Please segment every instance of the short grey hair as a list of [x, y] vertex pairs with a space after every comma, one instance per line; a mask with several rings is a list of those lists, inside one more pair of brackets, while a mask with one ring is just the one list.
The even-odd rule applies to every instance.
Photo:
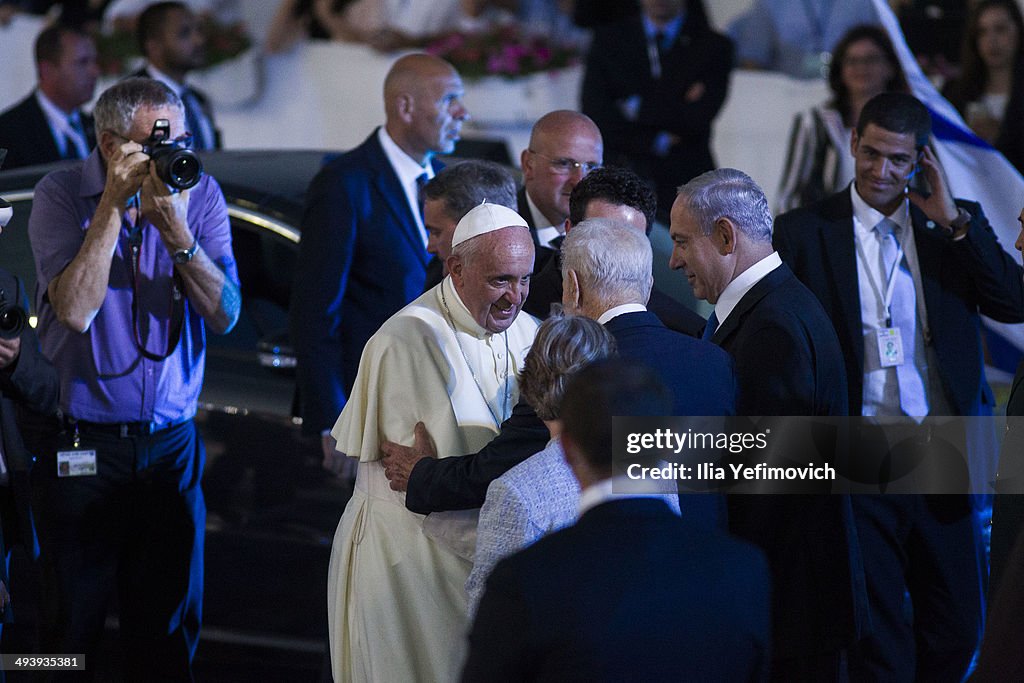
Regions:
[[133, 77], [119, 82], [104, 91], [98, 100], [93, 112], [97, 139], [103, 131], [108, 130], [123, 136], [127, 136], [137, 111], [144, 108], [172, 107], [178, 109], [184, 117], [184, 107], [179, 97], [167, 86], [160, 81], [143, 77]]
[[702, 234], [706, 236], [711, 234], [714, 223], [719, 219], [725, 217], [731, 220], [743, 234], [755, 242], [770, 242], [772, 235], [773, 218], [765, 194], [753, 179], [741, 171], [729, 167], [704, 173], [678, 188], [678, 196], [697, 223]]
[[468, 160], [444, 168], [423, 187], [423, 194], [426, 200], [443, 200], [445, 211], [451, 219], [457, 222], [473, 208], [484, 202], [501, 205], [517, 211], [516, 185], [512, 175], [498, 163], [478, 160]]
[[575, 271], [581, 285], [602, 301], [629, 299], [641, 303], [647, 303], [653, 283], [652, 266], [653, 257], [650, 242], [643, 233], [619, 221], [601, 218], [595, 218], [582, 221], [573, 227], [566, 237], [562, 247], [562, 268], [563, 278], [570, 270]]

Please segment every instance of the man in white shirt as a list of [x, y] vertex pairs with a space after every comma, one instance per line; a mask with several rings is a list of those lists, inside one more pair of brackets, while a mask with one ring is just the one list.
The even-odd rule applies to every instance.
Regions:
[[220, 133], [215, 126], [209, 101], [204, 94], [186, 84], [186, 75], [193, 70], [206, 66], [206, 42], [199, 17], [186, 4], [179, 2], [160, 2], [149, 6], [139, 15], [136, 32], [140, 48], [147, 61], [146, 67], [134, 75], [153, 78], [164, 83], [181, 98], [186, 110], [186, 129], [192, 136], [192, 148], [198, 150], [220, 149], [221, 145]]
[[3, 167], [7, 169], [68, 159], [84, 159], [96, 143], [92, 118], [81, 111], [80, 107], [92, 98], [99, 72], [96, 49], [91, 37], [75, 28], [55, 24], [41, 32], [35, 41], [35, 56], [38, 78], [37, 90], [0, 116], [0, 147], [9, 150]]
[[[846, 365], [851, 415], [903, 416], [918, 421], [927, 416], [991, 415], [994, 401], [984, 375], [980, 313], [1003, 322], [1024, 322], [1024, 290], [1021, 267], [1002, 249], [978, 204], [954, 199], [937, 158], [928, 145], [932, 119], [925, 106], [908, 94], [883, 93], [865, 104], [851, 140], [856, 179], [850, 187], [814, 205], [783, 214], [775, 222], [774, 243], [784, 261], [821, 302], [836, 328]], [[863, 552], [873, 628], [851, 661], [857, 676], [897, 680], [960, 680], [968, 670], [983, 625], [984, 559], [979, 526], [967, 496], [860, 496], [854, 496], [854, 510]], [[994, 453], [982, 458], [970, 430], [966, 446], [974, 481], [990, 481], [994, 475]], [[909, 180], [922, 171], [932, 191], [928, 197], [908, 189]], [[904, 617], [904, 591], [912, 595], [914, 618], [910, 623]]]
[[[765, 194], [749, 176], [735, 169], [720, 169], [702, 174], [681, 187], [672, 209], [670, 233], [674, 246], [669, 266], [685, 273], [696, 295], [716, 306], [703, 334], [734, 357], [737, 382], [737, 413], [742, 416], [846, 416], [847, 393], [842, 354], [834, 330], [821, 305], [771, 247], [772, 217]], [[850, 651], [861, 638], [863, 587], [856, 579], [861, 572], [849, 496], [832, 495], [731, 495], [727, 496], [729, 531], [760, 546], [766, 552], [773, 576], [772, 677], [778, 680], [842, 680]]]
[[524, 185], [518, 196], [518, 210], [530, 225], [538, 252], [535, 268], [539, 271], [558, 249], [564, 234], [564, 224], [569, 214], [569, 197], [576, 184], [591, 171], [603, 164], [603, 142], [600, 130], [592, 120], [584, 114], [567, 110], [556, 110], [544, 115], [534, 124], [528, 147], [521, 154]]
[[363, 144], [328, 163], [313, 180], [308, 191], [290, 315], [291, 334], [298, 361], [297, 376], [304, 430], [321, 436], [325, 467], [339, 473], [354, 474], [346, 459], [337, 456], [329, 431], [352, 390], [364, 344], [390, 316], [423, 292], [430, 257], [418, 190], [443, 167], [433, 156], [452, 152], [468, 113], [462, 103], [463, 87], [458, 73], [446, 61], [424, 54], [409, 54], [395, 61], [384, 82], [385, 124], [372, 133]]

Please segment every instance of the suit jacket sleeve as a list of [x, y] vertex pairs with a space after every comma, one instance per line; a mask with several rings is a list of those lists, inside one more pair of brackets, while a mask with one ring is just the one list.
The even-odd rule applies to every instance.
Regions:
[[451, 510], [479, 508], [485, 501], [488, 486], [495, 479], [531, 455], [543, 449], [549, 438], [548, 430], [529, 405], [520, 400], [509, 418], [502, 424], [500, 433], [478, 453], [438, 459], [426, 458], [419, 461], [410, 474], [405, 504], [409, 510], [421, 514]]
[[297, 381], [303, 407], [304, 431], [318, 433], [333, 426], [345, 403], [342, 343], [342, 308], [344, 295], [352, 263], [357, 229], [357, 220], [352, 194], [344, 175], [328, 167], [314, 178], [309, 189], [306, 208], [302, 223], [302, 231], [290, 312], [291, 334], [298, 360]]
[[528, 598], [523, 593], [516, 576], [516, 572], [504, 561], [497, 565], [488, 580], [485, 591], [469, 635], [469, 652], [461, 680], [465, 683], [497, 683], [503, 681], [523, 681], [532, 679], [530, 664], [535, 658], [530, 651], [528, 637], [531, 632]]
[[962, 267], [970, 273], [975, 287], [978, 307], [983, 314], [1001, 322], [1011, 323], [1024, 322], [1024, 270], [1000, 245], [980, 206], [972, 202], [957, 202], [971, 213], [971, 223], [965, 238], [959, 243], [953, 243], [954, 252]]
[[[615, 100], [626, 97], [630, 93], [620, 93], [614, 79], [613, 61], [618, 50], [609, 52], [613, 43], [609, 36], [610, 29], [603, 29], [596, 32], [586, 59], [584, 75], [581, 91], [581, 110], [594, 120], [606, 138], [621, 139], [625, 145], [628, 139], [627, 134], [633, 124], [624, 117], [618, 108]], [[647, 153], [651, 150], [655, 133], [644, 135], [642, 140], [635, 140], [631, 145], [636, 152]]]
[[735, 358], [737, 383], [737, 411], [739, 415], [749, 416], [762, 414], [767, 406], [774, 407], [773, 413], [777, 415], [807, 415], [810, 406], [814, 405], [815, 379], [809, 369], [814, 366], [808, 339], [800, 339], [788, 326], [773, 321], [749, 331], [748, 338], [757, 342], [745, 344], [744, 351]]

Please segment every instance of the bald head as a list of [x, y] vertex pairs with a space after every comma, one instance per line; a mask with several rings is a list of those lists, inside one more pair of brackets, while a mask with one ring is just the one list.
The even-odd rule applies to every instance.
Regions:
[[526, 193], [550, 225], [562, 226], [569, 213], [569, 197], [574, 187], [591, 170], [600, 166], [603, 160], [603, 143], [600, 130], [590, 118], [580, 113], [567, 110], [557, 110], [549, 113], [540, 118], [533, 127], [528, 149], [523, 151], [521, 160]]
[[384, 96], [386, 105], [397, 95], [413, 92], [422, 85], [422, 81], [438, 77], [453, 75], [458, 76], [454, 68], [446, 61], [435, 56], [424, 53], [414, 53], [399, 58], [392, 66], [385, 78], [384, 85]]
[[569, 110], [556, 110], [546, 114], [536, 121], [531, 131], [530, 148], [535, 148], [553, 139], [563, 139], [573, 137], [583, 137], [595, 142], [603, 149], [603, 144], [600, 131], [595, 123], [587, 116], [581, 113]]
[[384, 84], [384, 97], [387, 132], [400, 148], [421, 164], [433, 153], [451, 153], [460, 133], [462, 122], [469, 116], [461, 101], [464, 92], [462, 82], [456, 70], [443, 59], [423, 53], [416, 53], [401, 57], [394, 64], [386, 76]]

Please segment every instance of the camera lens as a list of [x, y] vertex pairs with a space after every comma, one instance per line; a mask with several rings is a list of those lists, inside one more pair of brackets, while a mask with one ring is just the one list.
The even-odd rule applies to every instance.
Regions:
[[27, 313], [19, 306], [11, 305], [5, 302], [0, 302], [0, 338], [11, 339], [19, 337], [27, 323]]
[[171, 184], [180, 189], [187, 189], [197, 184], [201, 176], [202, 171], [202, 167], [197, 157], [191, 154], [179, 154], [171, 161], [169, 170], [172, 180]]
[[169, 148], [165, 147], [156, 150], [152, 156], [152, 160], [156, 167], [157, 175], [167, 184], [175, 189], [182, 190], [188, 189], [196, 185], [202, 177], [203, 171], [202, 163], [197, 155], [191, 150], [180, 148]]

